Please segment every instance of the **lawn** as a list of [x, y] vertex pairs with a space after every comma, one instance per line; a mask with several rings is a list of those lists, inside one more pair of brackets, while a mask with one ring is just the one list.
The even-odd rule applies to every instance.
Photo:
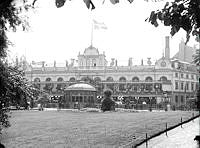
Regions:
[[[67, 148], [73, 147], [74, 148], [104, 148], [108, 148], [119, 147], [131, 142], [133, 145], [139, 142], [145, 138], [145, 134], [151, 135], [165, 129], [166, 121], [169, 127], [178, 123], [179, 123], [182, 117], [183, 121], [188, 119], [192, 117], [193, 112], [187, 111], [152, 112], [129, 113], [127, 112], [108, 112], [104, 113], [92, 112], [83, 112], [61, 111], [16, 111], [11, 113], [11, 119], [10, 119], [12, 126], [4, 131], [0, 138], [2, 143], [9, 148], [15, 147], [19, 148], [23, 147], [27, 148], [28, 147], [38, 147], [46, 148], [44, 147], [53, 148], [58, 147], [62, 148], [66, 147]], [[195, 116], [197, 113], [195, 111]]]

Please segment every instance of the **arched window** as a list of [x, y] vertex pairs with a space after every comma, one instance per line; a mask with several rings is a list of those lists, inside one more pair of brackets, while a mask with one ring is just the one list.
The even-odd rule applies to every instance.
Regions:
[[[49, 92], [49, 93], [53, 91], [52, 90], [54, 86], [54, 84], [52, 83], [46, 83], [43, 89]], [[46, 82], [48, 82], [52, 81], [51, 78], [46, 78]]]
[[81, 81], [86, 81], [84, 82], [89, 83], [93, 85], [94, 85], [94, 80], [88, 76], [84, 77], [83, 78], [82, 76]]
[[102, 80], [98, 77], [95, 77], [94, 80], [96, 82], [100, 82]]
[[145, 81], [148, 82], [152, 82], [153, 81], [152, 77], [146, 77]]
[[[114, 84], [108, 84], [105, 86], [113, 91], [114, 89]], [[109, 77], [105, 80], [108, 82], [113, 82], [115, 80], [111, 77]]]
[[34, 82], [40, 82], [40, 78], [36, 78], [35, 77]]
[[73, 77], [72, 77], [68, 80], [71, 82], [75, 82], [77, 80]]
[[167, 81], [167, 77], [163, 76], [161, 78], [160, 76], [160, 81]]
[[89, 77], [83, 77], [82, 76], [81, 81], [86, 81], [84, 82], [89, 81]]
[[[122, 92], [126, 91], [125, 84], [123, 83], [124, 84], [119, 84], [119, 91], [124, 91]], [[124, 77], [120, 77], [119, 80], [121, 82], [125, 82], [126, 80], [126, 78]]]
[[139, 82], [139, 78], [137, 77], [133, 77], [132, 80], [134, 82]]
[[112, 77], [109, 77], [105, 80], [109, 82], [110, 82], [114, 81]]
[[60, 77], [56, 80], [59, 82], [63, 81], [63, 79], [64, 78]]
[[126, 78], [125, 77], [121, 77], [120, 76], [119, 81], [124, 82], [126, 81]]
[[[60, 91], [64, 89], [64, 84], [62, 83], [58, 83], [56, 89], [58, 91]], [[56, 80], [59, 82], [60, 82], [64, 81], [62, 77], [60, 77]]]
[[51, 78], [46, 78], [46, 82], [52, 81], [51, 80]]

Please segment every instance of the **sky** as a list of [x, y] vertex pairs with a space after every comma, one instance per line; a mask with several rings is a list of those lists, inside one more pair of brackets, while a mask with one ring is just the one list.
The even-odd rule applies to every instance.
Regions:
[[[101, 53], [105, 52], [106, 58], [110, 62], [112, 57], [118, 60], [118, 65], [128, 65], [128, 59], [133, 57], [133, 64], [140, 64], [141, 59], [144, 59], [144, 63], [149, 56], [153, 62], [162, 57], [165, 46], [165, 36], [170, 36], [170, 27], [165, 27], [161, 24], [157, 28], [144, 20], [149, 16], [151, 11], [163, 7], [166, 1], [156, 2], [148, 2], [141, 0], [135, 0], [131, 5], [128, 1], [124, 0], [119, 3], [114, 5], [110, 3], [110, 0], [106, 0], [102, 5], [103, 0], [92, 0], [96, 7], [93, 11], [87, 9], [87, 8], [82, 0], [73, 0], [69, 1], [67, 0], [64, 6], [60, 8], [56, 8], [54, 0], [49, 1], [47, 0], [38, 0], [36, 3], [36, 8], [30, 11], [26, 14], [29, 18], [30, 29], [26, 32], [19, 30], [16, 32], [8, 32], [9, 39], [15, 45], [9, 48], [10, 52], [10, 57], [19, 57], [25, 55], [28, 62], [35, 61], [45, 61], [48, 63], [53, 63], [55, 59], [59, 63], [64, 63], [67, 59], [69, 63], [72, 58], [77, 59], [78, 53], [82, 54], [86, 48], [91, 45], [91, 32], [93, 19], [99, 22], [102, 22], [106, 25], [107, 29], [93, 30], [93, 46], [99, 49], [100, 54]], [[180, 30], [178, 34], [170, 38], [170, 53], [171, 57], [178, 51], [180, 40], [185, 39], [186, 35], [184, 31]], [[192, 38], [188, 45], [193, 46], [197, 43]]]

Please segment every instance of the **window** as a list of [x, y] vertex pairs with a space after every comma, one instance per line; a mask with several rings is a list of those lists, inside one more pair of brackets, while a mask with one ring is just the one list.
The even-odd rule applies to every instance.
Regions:
[[153, 81], [152, 77], [146, 77], [145, 81], [148, 82], [152, 82]]
[[80, 102], [83, 102], [83, 98], [84, 97], [80, 96]]
[[186, 86], [186, 90], [189, 90], [189, 83], [187, 81]]
[[175, 96], [175, 102], [178, 103], [178, 96]]
[[76, 96], [76, 102], [79, 102], [79, 96]]
[[181, 96], [181, 103], [184, 103], [184, 96]]
[[177, 91], [178, 87], [178, 82], [175, 82], [175, 88]]
[[194, 83], [191, 83], [191, 89], [193, 92], [194, 88]]
[[184, 85], [182, 81], [181, 83], [181, 90], [185, 89], [184, 88]]
[[184, 78], [184, 74], [181, 74], [181, 78]]
[[72, 102], [75, 102], [75, 96], [72, 96]]
[[159, 79], [162, 81], [167, 81], [167, 77], [163, 76]]
[[186, 79], [190, 78], [189, 77], [187, 73], [186, 75]]
[[178, 77], [178, 73], [175, 73], [175, 77]]
[[194, 75], [191, 75], [191, 79], [194, 79]]
[[139, 82], [139, 78], [137, 77], [133, 77], [132, 80], [134, 82]]
[[88, 99], [87, 101], [87, 96], [84, 96], [84, 102], [87, 103]]

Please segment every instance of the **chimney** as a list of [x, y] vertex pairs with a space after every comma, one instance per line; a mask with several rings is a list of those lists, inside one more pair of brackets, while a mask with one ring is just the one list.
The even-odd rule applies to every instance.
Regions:
[[179, 44], [179, 50], [178, 59], [184, 61], [185, 61], [185, 43], [183, 39], [182, 39], [180, 43]]
[[169, 40], [169, 36], [166, 36], [165, 39], [165, 57], [166, 59], [170, 59], [170, 53]]

